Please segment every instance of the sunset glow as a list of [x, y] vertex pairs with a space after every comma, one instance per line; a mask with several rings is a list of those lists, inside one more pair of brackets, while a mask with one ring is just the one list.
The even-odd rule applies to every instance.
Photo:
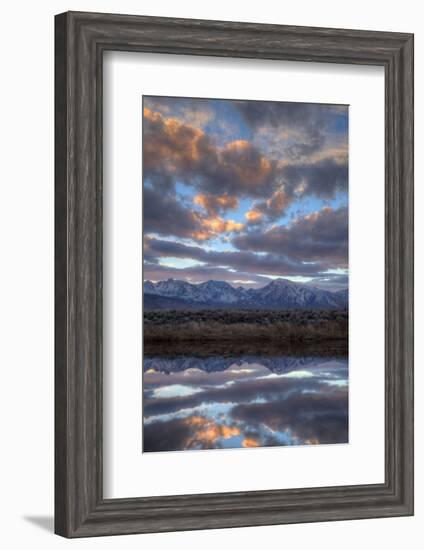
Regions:
[[[253, 281], [249, 286], [262, 286], [276, 277], [296, 280], [300, 277], [316, 286], [336, 290], [347, 287], [348, 263], [348, 108], [344, 106], [312, 104], [160, 97], [145, 96], [143, 100], [144, 248], [145, 279], [160, 280], [171, 278], [193, 282], [202, 282], [211, 278], [235, 285], [242, 280]], [[166, 260], [172, 256], [172, 265]]]

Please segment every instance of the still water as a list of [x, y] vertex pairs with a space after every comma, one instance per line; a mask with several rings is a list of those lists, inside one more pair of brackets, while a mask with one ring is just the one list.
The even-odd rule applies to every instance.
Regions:
[[252, 354], [229, 357], [214, 355], [200, 357], [177, 354], [173, 356], [149, 355], [144, 358], [143, 409], [143, 452], [299, 445], [348, 443], [348, 363], [347, 356], [256, 355]]

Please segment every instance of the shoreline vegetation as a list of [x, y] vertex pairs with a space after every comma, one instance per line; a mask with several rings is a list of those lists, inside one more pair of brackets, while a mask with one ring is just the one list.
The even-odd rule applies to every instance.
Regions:
[[220, 357], [224, 359], [229, 358], [237, 358], [241, 356], [272, 357], [288, 356], [293, 357], [313, 357], [346, 358], [348, 354], [348, 340], [296, 341], [260, 341], [255, 340], [246, 342], [232, 341], [187, 341], [181, 340], [179, 341], [149, 341], [145, 342], [143, 353], [144, 357], [158, 357], [171, 359], [189, 355], [198, 358]]
[[348, 338], [348, 310], [306, 310], [302, 309], [284, 310], [231, 310], [207, 309], [201, 310], [148, 310], [144, 312], [144, 340], [145, 346], [161, 343], [177, 344], [182, 342], [191, 343], [220, 343], [224, 344], [233, 343], [245, 344], [254, 343], [271, 343], [278, 346], [303, 344], [309, 342], [325, 342], [328, 346], [332, 341], [347, 346]]

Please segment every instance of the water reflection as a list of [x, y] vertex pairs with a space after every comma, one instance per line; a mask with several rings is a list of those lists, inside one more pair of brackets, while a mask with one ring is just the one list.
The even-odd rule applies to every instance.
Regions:
[[249, 354], [235, 357], [224, 357], [220, 355], [198, 356], [176, 355], [172, 356], [148, 355], [144, 360], [143, 414], [144, 418], [143, 446], [144, 452], [202, 449], [345, 443], [348, 439], [348, 364], [346, 356], [328, 354], [320, 356], [276, 355]]

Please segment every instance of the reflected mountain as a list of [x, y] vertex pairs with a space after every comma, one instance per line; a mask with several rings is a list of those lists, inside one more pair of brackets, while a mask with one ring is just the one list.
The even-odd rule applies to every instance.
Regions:
[[144, 359], [143, 413], [144, 417], [143, 440], [143, 452], [183, 450], [347, 443], [348, 439], [348, 357], [334, 352], [319, 356], [294, 354], [276, 355], [274, 350], [272, 355], [256, 351], [255, 353], [227, 357], [220, 355], [190, 356], [168, 351], [167, 355], [147, 355]]
[[275, 373], [285, 373], [309, 367], [318, 367], [319, 365], [336, 359], [336, 357], [330, 358], [326, 357], [322, 358], [312, 357], [284, 356], [267, 356], [260, 355], [256, 356], [226, 357], [215, 356], [207, 357], [178, 356], [174, 358], [164, 357], [146, 357], [144, 360], [144, 370], [160, 372], [167, 374], [175, 373], [191, 369], [197, 369], [209, 373], [224, 371], [232, 367], [240, 367], [244, 365], [260, 365]]

